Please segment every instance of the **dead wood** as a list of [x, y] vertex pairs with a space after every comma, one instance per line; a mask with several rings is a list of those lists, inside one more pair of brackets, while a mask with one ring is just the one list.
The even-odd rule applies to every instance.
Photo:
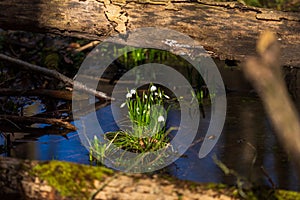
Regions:
[[0, 28], [11, 30], [20, 30], [53, 33], [68, 36], [81, 37], [91, 39], [102, 40], [114, 33], [145, 27], [162, 27], [176, 30], [190, 36], [197, 41], [208, 50], [214, 51], [216, 55], [222, 59], [233, 59], [243, 61], [250, 55], [254, 55], [255, 49], [255, 42], [260, 32], [266, 29], [270, 29], [277, 34], [282, 51], [280, 58], [283, 65], [300, 66], [300, 57], [298, 56], [300, 51], [300, 13], [275, 11], [267, 9], [261, 9], [245, 6], [241, 4], [232, 2], [218, 3], [210, 1], [202, 0], [190, 2], [186, 0], [171, 0], [174, 6], [173, 9], [165, 5], [167, 1], [163, 1], [156, 0], [153, 4], [152, 1], [127, 0], [123, 1], [115, 0], [111, 0], [110, 8], [112, 12], [109, 12], [104, 0], [92, 0], [86, 1], [70, 0], [52, 1], [42, 0], [38, 1], [20, 0], [4, 0], [0, 2], [1, 11], [0, 14]]
[[68, 138], [67, 134], [75, 130], [65, 129], [60, 128], [62, 127], [52, 126], [47, 126], [43, 128], [27, 127], [22, 127], [22, 130], [12, 124], [9, 125], [4, 126], [0, 126], [0, 132], [7, 134], [12, 133], [10, 140], [12, 142], [20, 140], [26, 141], [31, 140], [33, 140], [46, 135], [55, 135], [62, 136], [66, 138]]
[[69, 86], [74, 86], [72, 85], [76, 84], [76, 88], [81, 91], [86, 92], [90, 94], [94, 95], [97, 97], [109, 100], [111, 100], [111, 98], [104, 93], [90, 88], [85, 85], [84, 84], [77, 81], [73, 81], [73, 80], [60, 73], [55, 70], [52, 70], [35, 65], [29, 63], [18, 59], [7, 56], [3, 54], [0, 54], [0, 59], [3, 60], [8, 61], [24, 68], [31, 71], [32, 70], [47, 76], [50, 76], [62, 81], [65, 83], [71, 85]]
[[4, 115], [0, 115], [0, 120], [5, 121], [16, 124], [21, 122], [22, 124], [27, 123], [32, 124], [37, 123], [50, 124], [55, 125], [71, 130], [76, 130], [76, 127], [68, 122], [61, 119], [47, 118], [34, 117], [20, 116]]
[[[46, 162], [42, 162], [0, 157], [0, 171], [2, 172], [0, 178], [0, 199], [8, 199], [8, 197], [15, 197], [9, 199], [36, 199], [40, 200], [47, 199], [53, 200], [68, 199], [100, 199], [104, 200], [119, 199], [129, 200], [152, 199], [178, 199], [178, 196], [183, 196], [187, 199], [206, 199], [217, 200], [221, 194], [222, 199], [234, 200], [239, 198], [232, 197], [233, 190], [227, 189], [223, 189], [213, 190], [203, 184], [185, 181], [181, 181], [170, 177], [169, 178], [156, 176], [151, 177], [146, 175], [136, 174], [125, 174], [111, 171], [102, 167], [86, 166], [78, 164], [54, 161]], [[55, 187], [36, 173], [36, 165], [45, 168], [41, 173], [52, 175], [51, 180], [52, 184], [56, 183], [59, 184]], [[61, 195], [62, 188], [75, 196], [69, 197]], [[102, 177], [97, 179], [92, 176], [98, 173], [102, 173]], [[62, 178], [63, 173], [66, 179]]]
[[71, 91], [61, 90], [56, 90], [42, 89], [28, 90], [18, 89], [2, 88], [4, 89], [0, 89], [0, 96], [47, 96], [53, 98], [68, 100], [72, 100], [72, 93]]

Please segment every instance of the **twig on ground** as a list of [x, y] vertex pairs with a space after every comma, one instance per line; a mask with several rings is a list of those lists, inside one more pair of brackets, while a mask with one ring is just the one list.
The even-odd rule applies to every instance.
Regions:
[[100, 41], [93, 41], [83, 46], [76, 49], [75, 48], [75, 52], [80, 52], [86, 49], [94, 47], [100, 43]]
[[68, 77], [60, 73], [55, 70], [52, 70], [42, 67], [11, 57], [0, 53], [0, 59], [22, 66], [27, 69], [28, 69], [41, 73], [45, 75], [50, 76], [62, 81], [67, 84], [73, 86], [77, 85], [76, 86], [77, 89], [88, 93], [94, 95], [99, 98], [102, 98], [108, 100], [114, 100], [106, 94], [102, 92], [89, 88], [85, 85], [84, 84], [77, 81], [74, 81]]

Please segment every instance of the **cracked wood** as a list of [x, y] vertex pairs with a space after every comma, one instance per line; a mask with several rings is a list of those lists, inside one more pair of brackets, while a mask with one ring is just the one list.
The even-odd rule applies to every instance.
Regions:
[[104, 0], [90, 0], [86, 1], [74, 0], [54, 0], [50, 1], [42, 0], [4, 0], [0, 2], [2, 10], [0, 14], [0, 28], [5, 29], [45, 32], [77, 37], [100, 40], [105, 39], [114, 33], [123, 33], [127, 30], [144, 27], [162, 27], [176, 30], [190, 36], [207, 49], [213, 51], [220, 59], [234, 59], [242, 61], [247, 57], [255, 54], [255, 42], [260, 32], [266, 29], [270, 29], [277, 34], [282, 50], [281, 59], [282, 65], [300, 66], [300, 58], [299, 54], [300, 50], [300, 13], [294, 13], [274, 11], [250, 7], [237, 3], [215, 3], [210, 1], [200, 0], [193, 2], [189, 2], [186, 0], [170, 0], [176, 9], [167, 9], [168, 0], [111, 0], [105, 5]]

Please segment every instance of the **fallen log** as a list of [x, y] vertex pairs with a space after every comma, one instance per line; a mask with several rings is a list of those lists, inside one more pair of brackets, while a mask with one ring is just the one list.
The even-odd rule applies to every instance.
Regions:
[[212, 51], [221, 59], [237, 60], [244, 61], [248, 55], [255, 55], [255, 42], [260, 32], [265, 29], [269, 29], [277, 34], [282, 51], [280, 58], [283, 65], [300, 66], [300, 36], [299, 32], [300, 28], [300, 13], [290, 12], [283, 12], [250, 7], [237, 3], [230, 2], [222, 3], [218, 3], [204, 0], [200, 0], [191, 2], [187, 0], [171, 0], [173, 6], [167, 5], [167, 1], [163, 0], [148, 0], [144, 1], [140, 0], [91, 0], [87, 1], [69, 0], [55, 0], [51, 1], [43, 0], [36, 1], [22, 0], [4, 0], [0, 2], [1, 11], [0, 16], [0, 28], [5, 29], [44, 32], [91, 39], [102, 40], [114, 33], [145, 27], [162, 27], [172, 29], [181, 32], [190, 36], [197, 41], [208, 50]]
[[138, 174], [125, 174], [113, 171], [104, 167], [96, 167], [58, 161], [42, 162], [0, 157], [0, 189], [0, 199], [6, 199], [9, 197], [28, 199], [48, 199], [52, 200], [67, 199], [100, 199], [104, 200], [113, 199], [135, 200], [146, 199], [177, 199], [182, 197], [185, 199], [222, 199], [226, 200], [235, 199], [240, 199], [232, 197], [232, 192], [233, 188], [229, 189], [220, 189], [212, 190], [212, 183], [210, 186], [186, 181], [182, 181], [169, 177], [150, 176]]
[[70, 91], [55, 90], [45, 89], [38, 89], [30, 90], [18, 89], [2, 88], [4, 89], [0, 89], [0, 96], [45, 96], [53, 98], [68, 100], [72, 100], [72, 92]]
[[[106, 200], [119, 199], [126, 200], [155, 199], [171, 199], [169, 200], [186, 199], [196, 200], [198, 199], [221, 200], [231, 200], [244, 199], [237, 195], [238, 192], [236, 188], [220, 184], [215, 184], [211, 183], [205, 184], [179, 180], [171, 176], [163, 175], [127, 174], [119, 172], [115, 172], [110, 169], [103, 167], [90, 166], [73, 163], [51, 160], [53, 161], [34, 161], [3, 157], [0, 157], [0, 199], [7, 199], [57, 200], [90, 199]], [[269, 198], [280, 199], [295, 199], [300, 195], [296, 192], [291, 192], [279, 189], [275, 190], [261, 189], [258, 192], [258, 199], [264, 195]], [[248, 191], [253, 199], [254, 191]]]

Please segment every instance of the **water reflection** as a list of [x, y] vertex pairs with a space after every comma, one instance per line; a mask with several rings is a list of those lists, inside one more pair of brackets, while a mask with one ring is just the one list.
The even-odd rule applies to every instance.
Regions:
[[[276, 136], [271, 127], [265, 114], [260, 101], [254, 97], [243, 97], [235, 95], [228, 95], [228, 110], [225, 125], [221, 136], [217, 144], [211, 153], [205, 159], [199, 159], [197, 156], [201, 143], [195, 145], [188, 150], [183, 158], [178, 159], [175, 164], [169, 167], [170, 173], [182, 179], [204, 182], [221, 182], [229, 184], [236, 184], [236, 177], [227, 176], [217, 167], [213, 161], [212, 156], [215, 155], [228, 167], [236, 171], [241, 175], [248, 178], [257, 184], [262, 185], [272, 186], [261, 168], [262, 166], [269, 177], [273, 180], [276, 186], [287, 189], [300, 190], [299, 180], [297, 179], [296, 172], [287, 156], [276, 140]], [[198, 135], [198, 141], [203, 136], [205, 129], [208, 125], [209, 119], [204, 119]]]
[[[227, 96], [228, 107], [225, 125], [220, 138], [217, 144], [209, 155], [202, 159], [198, 159], [198, 153], [208, 126], [210, 117], [209, 107], [205, 107], [206, 118], [200, 120], [200, 126], [193, 146], [189, 148], [187, 152], [173, 164], [169, 166], [164, 170], [180, 179], [198, 181], [196, 182], [220, 182], [230, 184], [236, 184], [235, 177], [225, 175], [215, 164], [211, 158], [214, 154], [228, 167], [235, 170], [241, 175], [249, 178], [258, 184], [272, 186], [267, 177], [268, 175], [273, 180], [277, 187], [282, 188], [296, 190], [300, 190], [300, 182], [296, 175], [296, 172], [289, 158], [280, 145], [265, 113], [261, 102], [251, 90], [250, 86], [245, 80], [241, 72], [235, 69], [221, 67], [220, 70], [225, 83], [230, 92]], [[10, 155], [14, 157], [41, 160], [50, 160], [54, 159], [89, 164], [87, 149], [81, 145], [80, 140], [76, 132], [72, 132], [67, 135], [68, 139], [61, 136], [47, 135], [41, 137], [34, 141], [16, 144], [15, 148], [10, 149]], [[111, 114], [110, 105], [97, 111], [97, 116], [102, 127], [107, 131], [111, 131], [117, 128]], [[300, 103], [298, 95], [300, 84], [296, 74], [296, 80], [294, 76], [294, 83], [288, 82], [294, 89], [292, 95], [298, 108], [300, 108]], [[179, 117], [175, 112], [171, 112], [168, 120], [176, 125]], [[260, 168], [263, 167], [264, 171]]]
[[10, 153], [11, 157], [26, 159], [39, 160], [61, 160], [86, 164], [89, 164], [88, 157], [88, 153], [86, 149], [81, 144], [78, 136], [76, 132], [68, 133], [68, 139], [61, 136], [50, 135], [46, 135], [41, 137], [36, 141], [21, 143], [15, 143], [16, 146], [10, 149]]
[[[235, 177], [225, 175], [215, 164], [212, 159], [212, 155], [216, 155], [222, 162], [230, 168], [235, 170], [241, 175], [249, 178], [259, 184], [271, 186], [266, 177], [261, 169], [262, 166], [278, 187], [288, 189], [299, 190], [300, 186], [294, 169], [288, 157], [278, 143], [275, 135], [264, 112], [262, 105], [258, 98], [254, 97], [246, 97], [233, 94], [229, 94], [227, 98], [228, 100], [228, 108], [226, 122], [221, 136], [217, 144], [211, 153], [206, 157], [202, 159], [198, 159], [198, 153], [204, 136], [208, 127], [210, 118], [209, 107], [205, 107], [206, 114], [206, 118], [201, 120], [199, 130], [193, 146], [189, 148], [185, 154], [166, 169], [169, 173], [183, 180], [190, 180], [200, 182], [220, 182], [230, 184], [236, 184]], [[40, 137], [37, 141], [28, 142], [16, 145], [16, 148], [11, 149], [11, 156], [21, 158], [43, 160], [52, 160], [54, 159], [89, 164], [88, 155], [88, 151], [81, 144], [78, 136], [76, 132], [68, 133], [68, 139], [58, 136], [49, 135]], [[107, 125], [107, 130], [113, 124], [113, 120], [110, 114], [110, 105], [97, 111], [97, 115], [101, 120], [103, 125]], [[170, 112], [170, 121], [175, 125], [179, 124], [175, 122], [179, 119], [177, 112]], [[253, 167], [252, 164], [256, 154], [257, 157]]]

